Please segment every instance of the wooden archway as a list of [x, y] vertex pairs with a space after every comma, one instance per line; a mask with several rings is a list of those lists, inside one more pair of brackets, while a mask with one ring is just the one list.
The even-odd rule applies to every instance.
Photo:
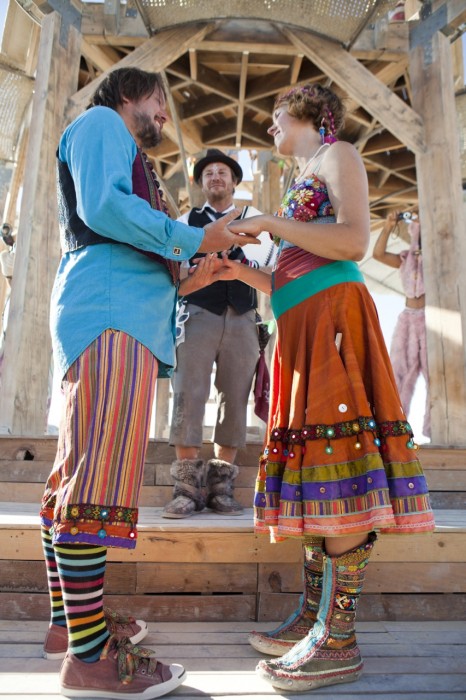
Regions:
[[[267, 110], [274, 93], [285, 85], [319, 76], [343, 90], [354, 105], [354, 120], [380, 128], [379, 135], [369, 134], [365, 144], [381, 135], [386, 139], [377, 159], [385, 176], [373, 179], [375, 190], [384, 191], [391, 149], [401, 142], [407, 161], [414, 153], [425, 256], [429, 368], [434, 445], [457, 446], [465, 444], [466, 412], [465, 357], [463, 335], [466, 324], [466, 283], [459, 272], [464, 255], [464, 216], [453, 82], [448, 30], [463, 20], [463, 3], [437, 1], [432, 16], [413, 24], [409, 34], [407, 28], [386, 34], [387, 42], [394, 42], [394, 35], [402, 45], [403, 61], [387, 62], [383, 68], [371, 70], [374, 53], [386, 50], [372, 45], [363, 59], [362, 49], [355, 50], [300, 28], [285, 26], [278, 27], [290, 57], [288, 73], [269, 76], [266, 95], [258, 91], [254, 104], [256, 117], [245, 113], [247, 92], [245, 78], [238, 77], [244, 100], [234, 99], [238, 107], [228, 131], [237, 143], [239, 132], [249, 133], [251, 142], [260, 147], [267, 122]], [[99, 75], [117, 66], [133, 65], [174, 75], [174, 64], [181, 79], [184, 61], [211, 39], [218, 25], [201, 22], [165, 29], [141, 41], [122, 58], [90, 49], [89, 37], [84, 37], [72, 17], [52, 12], [43, 18], [32, 120], [34, 137], [29, 140], [23, 198], [19, 226], [16, 269], [2, 372], [0, 431], [20, 435], [42, 435], [45, 429], [50, 349], [47, 319], [50, 290], [59, 256], [54, 190], [55, 152], [57, 138], [65, 123], [84, 107], [95, 83], [77, 89], [83, 52], [103, 65]], [[197, 125], [183, 124], [183, 144], [189, 153], [198, 152], [206, 144]], [[229, 99], [231, 81], [218, 79], [209, 108], [225, 113], [217, 98]], [[393, 89], [401, 73], [409, 77], [412, 100], [411, 106]], [[406, 184], [413, 175], [399, 162], [396, 174]], [[215, 118], [207, 119], [208, 131], [220, 138], [221, 128], [215, 129]], [[191, 84], [191, 73], [199, 75], [199, 66], [193, 62], [188, 71]], [[239, 48], [245, 57], [252, 44], [250, 39]], [[209, 96], [203, 92], [197, 101], [198, 109]], [[176, 141], [176, 124], [167, 133]], [[206, 117], [198, 112], [184, 121]], [[170, 157], [162, 165], [170, 168]]]

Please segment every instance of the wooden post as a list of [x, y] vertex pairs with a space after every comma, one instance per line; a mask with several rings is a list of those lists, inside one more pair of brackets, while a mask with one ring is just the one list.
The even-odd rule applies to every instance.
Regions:
[[45, 17], [42, 25], [37, 72], [31, 119], [33, 137], [29, 139], [27, 154], [27, 169], [19, 221], [15, 267], [1, 378], [0, 432], [19, 435], [36, 436], [44, 434], [46, 427], [47, 400], [51, 357], [51, 344], [48, 323], [50, 293], [60, 254], [58, 233], [56, 195], [56, 150], [63, 123], [64, 109], [69, 96], [76, 90], [80, 57], [80, 33], [74, 26], [62, 27], [60, 15], [54, 12]]
[[[3, 215], [2, 222], [6, 222], [13, 226], [13, 233], [16, 234], [15, 228], [16, 222], [16, 213], [18, 196], [20, 189], [20, 184], [23, 182], [26, 162], [26, 150], [29, 132], [29, 128], [24, 128], [21, 135], [17, 149], [18, 155], [14, 168], [10, 184], [8, 196]], [[0, 275], [0, 311], [4, 309], [9, 289], [9, 283]], [[8, 247], [1, 243], [0, 246], [3, 251]]]
[[464, 340], [466, 336], [466, 277], [460, 272], [466, 259], [465, 222], [461, 180], [461, 171], [450, 41], [437, 31], [431, 39], [411, 50], [409, 67], [414, 109], [424, 117], [426, 151], [416, 153], [416, 159], [426, 298], [426, 316], [432, 431], [432, 442], [437, 445], [458, 447], [466, 444], [466, 389]]

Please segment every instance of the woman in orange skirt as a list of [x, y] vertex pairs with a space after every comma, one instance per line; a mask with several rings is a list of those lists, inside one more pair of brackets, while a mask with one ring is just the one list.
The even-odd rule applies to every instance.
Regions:
[[357, 265], [367, 250], [370, 233], [367, 176], [361, 159], [353, 145], [335, 139], [344, 119], [344, 107], [336, 94], [318, 85], [304, 85], [277, 97], [270, 131], [280, 154], [296, 158], [300, 172], [276, 215], [264, 215], [228, 224], [232, 231], [253, 234], [268, 230], [279, 245], [278, 256], [272, 276], [225, 260], [217, 275], [224, 279], [239, 279], [269, 294], [278, 329], [273, 362], [271, 401], [266, 444], [260, 462], [255, 499], [255, 531], [270, 534], [273, 540], [296, 536], [303, 540], [305, 588], [299, 608], [277, 629], [265, 634], [251, 633], [249, 642], [260, 651], [281, 658], [259, 662], [258, 673], [276, 687], [296, 692], [359, 679], [363, 665], [355, 634], [355, 616], [367, 566], [378, 532], [416, 533], [433, 531], [434, 523], [427, 488], [410, 427], [403, 411], [375, 307]]

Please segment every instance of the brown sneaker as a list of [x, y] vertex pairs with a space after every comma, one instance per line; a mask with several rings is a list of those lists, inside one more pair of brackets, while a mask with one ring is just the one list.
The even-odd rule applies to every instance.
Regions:
[[[142, 620], [137, 620], [132, 617], [122, 615], [105, 606], [104, 613], [107, 627], [111, 635], [128, 638], [132, 644], [137, 644], [143, 640], [148, 634], [148, 628], [146, 622]], [[65, 658], [68, 647], [68, 637], [67, 628], [53, 624], [48, 627], [43, 649], [43, 658], [48, 660]]]
[[128, 639], [122, 639], [112, 636], [107, 642], [98, 662], [87, 664], [68, 652], [60, 670], [60, 692], [67, 697], [86, 697], [139, 700], [151, 700], [171, 692], [185, 680], [186, 673], [183, 667], [177, 664], [165, 665], [157, 661], [153, 650], [131, 644]]

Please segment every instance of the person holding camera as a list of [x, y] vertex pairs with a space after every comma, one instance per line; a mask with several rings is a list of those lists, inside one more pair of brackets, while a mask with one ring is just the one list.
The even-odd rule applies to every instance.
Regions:
[[[390, 357], [404, 412], [408, 415], [418, 376], [422, 375], [426, 383], [426, 404], [424, 416], [423, 433], [426, 437], [430, 437], [431, 431], [426, 340], [425, 307], [425, 294], [423, 272], [420, 223], [416, 213], [392, 211], [388, 216], [373, 249], [374, 259], [390, 267], [399, 269], [403, 290], [406, 298], [405, 307], [399, 316], [393, 333], [390, 350]], [[406, 224], [411, 241], [409, 249], [402, 251], [398, 254], [387, 251], [389, 237], [404, 220]]]
[[12, 226], [6, 222], [2, 224], [1, 231], [1, 236], [4, 243], [7, 247], [7, 249], [1, 251], [0, 256], [0, 267], [2, 274], [7, 281], [10, 287], [13, 273], [16, 248], [16, 243], [12, 231]]
[[5, 279], [7, 284], [5, 299], [1, 315], [0, 353], [0, 366], [2, 364], [8, 320], [10, 301], [11, 287], [16, 251], [16, 242], [12, 232], [12, 226], [5, 222], [1, 228], [1, 235], [3, 242], [8, 247], [0, 252], [0, 269], [1, 273]]

